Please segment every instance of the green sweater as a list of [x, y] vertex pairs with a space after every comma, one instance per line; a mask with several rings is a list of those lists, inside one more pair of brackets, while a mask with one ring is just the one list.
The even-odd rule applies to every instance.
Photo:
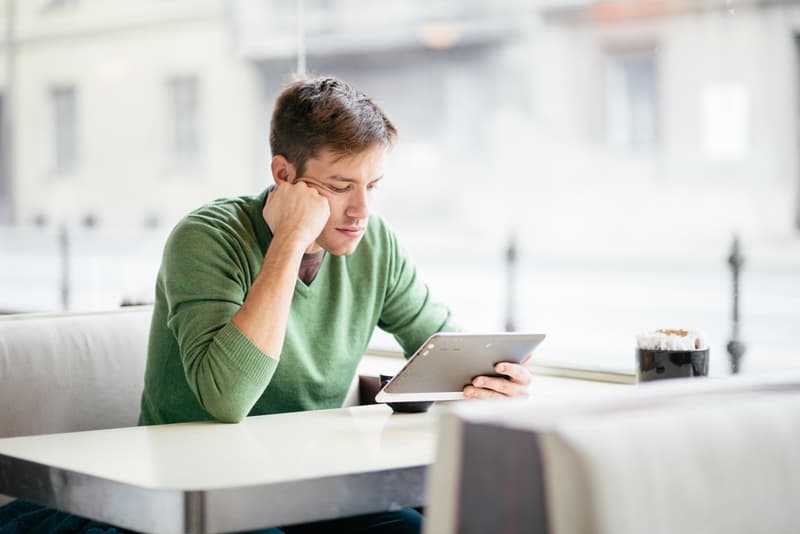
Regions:
[[268, 190], [257, 196], [222, 199], [202, 207], [179, 222], [167, 240], [157, 281], [139, 423], [144, 425], [216, 419], [227, 422], [240, 422], [245, 416], [340, 407], [376, 325], [393, 334], [408, 356], [416, 350], [433, 332], [452, 329], [450, 310], [431, 301], [428, 288], [420, 281], [409, 258], [399, 249], [395, 236], [380, 218], [372, 215], [362, 241], [351, 256], [326, 255], [315, 278], [309, 286], [297, 279], [280, 361], [265, 354], [232, 324], [231, 317], [238, 311], [259, 271], [272, 235], [261, 214]]

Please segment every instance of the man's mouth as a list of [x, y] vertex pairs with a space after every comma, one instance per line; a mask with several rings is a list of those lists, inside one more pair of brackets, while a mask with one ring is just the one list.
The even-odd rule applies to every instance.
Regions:
[[364, 233], [365, 227], [339, 227], [335, 229], [351, 238], [359, 238]]

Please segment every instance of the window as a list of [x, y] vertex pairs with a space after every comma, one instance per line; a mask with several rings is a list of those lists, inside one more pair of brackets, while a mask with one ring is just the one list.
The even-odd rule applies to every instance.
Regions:
[[704, 152], [707, 158], [716, 161], [740, 161], [748, 158], [750, 141], [749, 136], [751, 131], [750, 118], [750, 100], [747, 88], [742, 84], [728, 83], [730, 84], [710, 84], [704, 87], [701, 92], [700, 127]]
[[655, 56], [650, 52], [613, 54], [610, 58], [608, 71], [607, 112], [607, 133], [609, 143], [614, 146], [636, 150], [651, 148], [658, 142], [658, 132], [657, 65]]
[[78, 136], [77, 113], [77, 98], [75, 86], [56, 86], [51, 91], [51, 97], [54, 121], [55, 170], [59, 173], [70, 173], [78, 169]]
[[170, 154], [177, 163], [195, 163], [199, 159], [201, 146], [200, 131], [199, 83], [196, 77], [187, 76], [168, 79], [167, 86], [170, 123]]

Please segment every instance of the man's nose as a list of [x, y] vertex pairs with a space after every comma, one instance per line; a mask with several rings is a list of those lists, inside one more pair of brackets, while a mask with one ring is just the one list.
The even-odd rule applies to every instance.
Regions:
[[368, 192], [364, 189], [359, 188], [355, 191], [350, 200], [349, 205], [345, 213], [349, 217], [360, 219], [366, 219], [369, 214], [369, 197]]

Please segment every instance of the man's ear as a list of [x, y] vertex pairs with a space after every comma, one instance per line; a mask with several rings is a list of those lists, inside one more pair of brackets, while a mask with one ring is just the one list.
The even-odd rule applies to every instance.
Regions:
[[293, 183], [295, 176], [295, 170], [293, 165], [282, 155], [277, 155], [272, 158], [271, 163], [271, 171], [273, 179], [278, 186], [282, 182]]

